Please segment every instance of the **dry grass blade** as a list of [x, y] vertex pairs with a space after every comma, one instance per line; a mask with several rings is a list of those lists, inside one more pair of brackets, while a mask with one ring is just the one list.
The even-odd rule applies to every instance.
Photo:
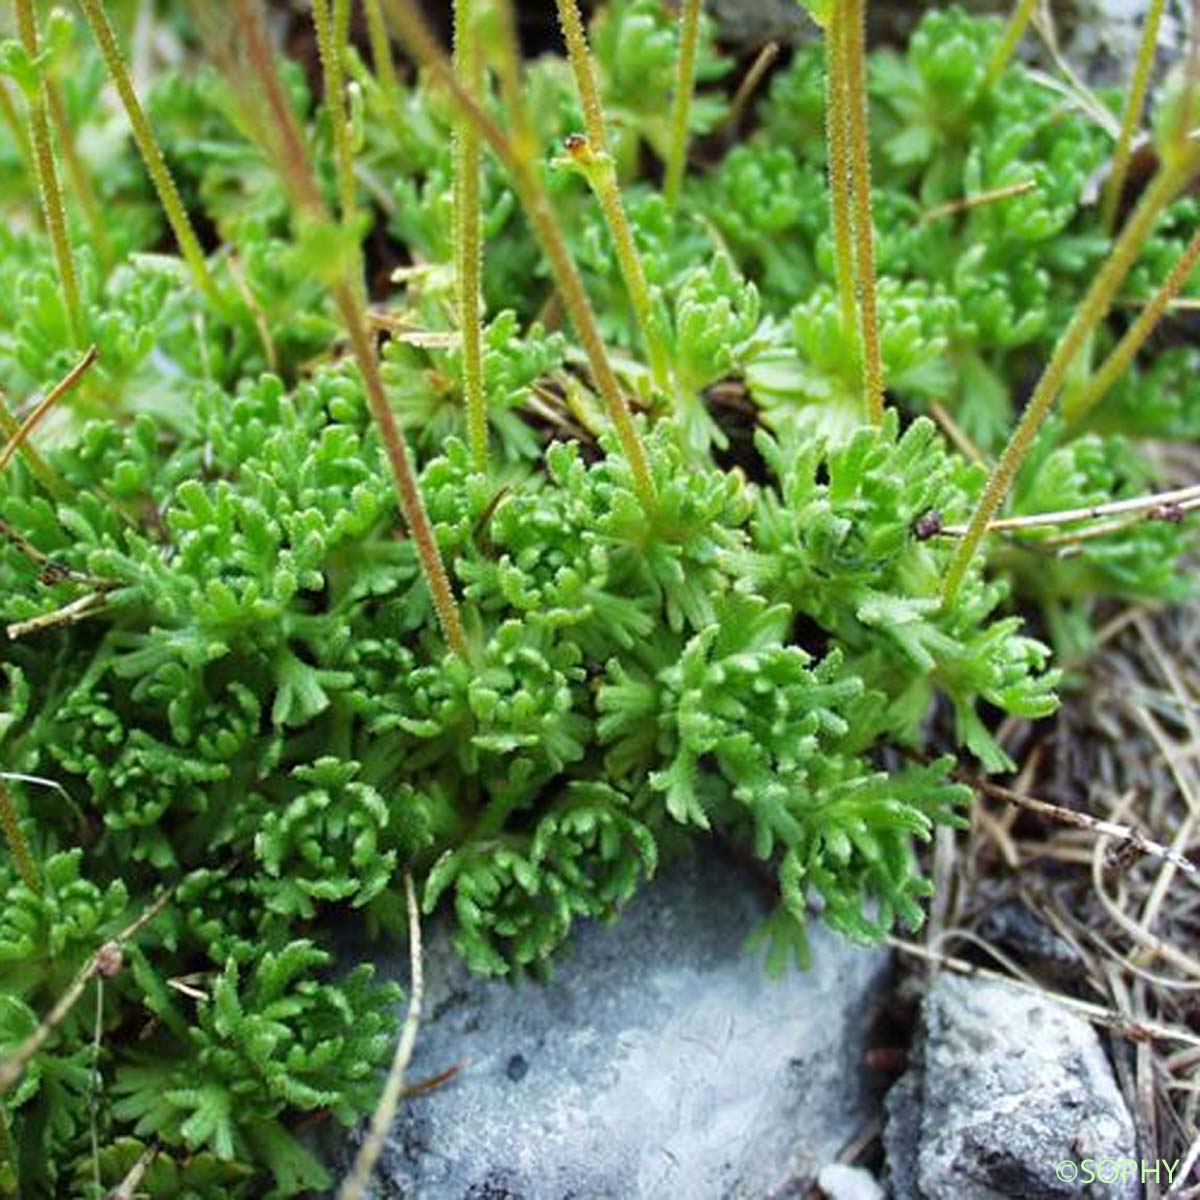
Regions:
[[964, 959], [946, 955], [921, 945], [892, 937], [887, 942], [896, 950], [965, 976], [1003, 982], [1044, 997], [1133, 1042], [1152, 1039], [1200, 1048], [1200, 1036], [1181, 1026], [1174, 1026], [1156, 1021], [1134, 1021], [1110, 1008], [1060, 993], [977, 965]]
[[137, 1189], [159, 1151], [158, 1144], [151, 1144], [141, 1154], [119, 1185], [108, 1193], [106, 1200], [134, 1200], [139, 1194]]
[[718, 126], [716, 133], [737, 127], [747, 107], [781, 52], [781, 45], [776, 42], [769, 42], [759, 52], [731, 100], [728, 111]]
[[972, 194], [930, 209], [923, 214], [919, 224], [927, 224], [966, 212], [1027, 194], [1038, 189], [1037, 180], [1030, 179], [988, 191]]
[[409, 923], [411, 984], [408, 1010], [381, 1098], [373, 1115], [368, 1133], [361, 1146], [352, 1169], [339, 1190], [337, 1200], [359, 1200], [363, 1197], [396, 1115], [400, 1101], [405, 1093], [405, 1077], [413, 1052], [421, 1017], [424, 987], [420, 917], [412, 875], [406, 872], [404, 879]]
[[4, 470], [38, 425], [59, 401], [76, 387], [98, 358], [98, 348], [92, 344], [73, 368], [38, 402], [0, 453], [0, 473]]

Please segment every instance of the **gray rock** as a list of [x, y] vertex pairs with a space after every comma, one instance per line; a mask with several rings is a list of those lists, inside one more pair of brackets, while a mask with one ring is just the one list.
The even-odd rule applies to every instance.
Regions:
[[736, 48], [753, 50], [773, 40], [786, 45], [813, 34], [816, 27], [795, 0], [708, 0], [707, 8], [718, 24], [722, 40]]
[[821, 1169], [818, 1178], [818, 1186], [828, 1200], [883, 1200], [883, 1189], [871, 1174], [863, 1168], [839, 1164], [831, 1164]]
[[983, 939], [1032, 966], [1043, 976], [1074, 977], [1081, 970], [1081, 954], [1074, 945], [1054, 929], [1031, 907], [1021, 899], [1013, 899], [992, 906], [981, 922], [977, 932]]
[[[1148, 0], [1075, 0], [1075, 17], [1066, 46], [1070, 58], [1080, 66], [1086, 79], [1096, 85], [1127, 85], [1140, 43]], [[1183, 2], [1171, 0], [1164, 15], [1158, 38], [1160, 67], [1179, 61], [1186, 47], [1186, 28]]]
[[[886, 987], [888, 954], [857, 949], [819, 928], [812, 929], [813, 969], [769, 978], [759, 956], [745, 951], [743, 941], [764, 912], [755, 881], [723, 858], [707, 852], [674, 867], [633, 901], [616, 927], [581, 927], [551, 983], [487, 981], [470, 976], [452, 953], [444, 930], [432, 932], [426, 956], [427, 1006], [410, 1078], [431, 1076], [462, 1060], [466, 1065], [451, 1083], [407, 1103], [381, 1163], [382, 1195], [418, 1196], [425, 1200], [543, 1200], [783, 1198], [798, 1195], [877, 1112], [863, 1065], [870, 1011]], [[406, 982], [404, 953], [383, 969]]]
[[[935, 979], [923, 1004], [923, 1023], [912, 1068], [889, 1093], [884, 1140], [894, 1200], [997, 1200], [1004, 1197], [1135, 1197], [1141, 1194], [1137, 1182], [1087, 1184], [1084, 1171], [1073, 1182], [1059, 1179], [1056, 1164], [1136, 1158], [1135, 1130], [1098, 1037], [1089, 1024], [1051, 1000], [1009, 984], [942, 974]], [[1103, 1169], [1100, 1178], [1111, 1177], [1112, 1168]]]

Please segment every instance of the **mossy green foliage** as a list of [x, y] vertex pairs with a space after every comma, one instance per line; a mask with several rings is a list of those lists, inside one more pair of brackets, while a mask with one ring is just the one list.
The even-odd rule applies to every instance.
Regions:
[[[454, 655], [442, 639], [412, 544], [399, 534], [391, 478], [356, 370], [339, 358], [338, 323], [236, 89], [210, 66], [162, 76], [143, 99], [186, 202], [220, 243], [209, 262], [227, 303], [217, 308], [169, 254], [131, 143], [113, 134], [97, 98], [102, 72], [85, 39], [61, 34], [41, 69], [58, 70], [123, 262], [106, 275], [71, 216], [87, 329], [101, 360], [37, 444], [50, 474], [17, 455], [0, 482], [0, 616], [11, 627], [96, 596], [87, 612], [0, 640], [0, 759], [43, 884], [36, 892], [0, 857], [0, 1057], [22, 1042], [95, 950], [170, 886], [171, 900], [126, 950], [124, 967], [74, 1009], [2, 1101], [18, 1157], [0, 1168], [0, 1192], [103, 1197], [158, 1143], [138, 1191], [156, 1198], [286, 1196], [328, 1186], [329, 1173], [295, 1135], [306, 1120], [353, 1121], [372, 1107], [396, 1029], [395, 991], [330, 958], [330, 929], [352, 923], [393, 940], [404, 933], [402, 872], [454, 915], [459, 949], [480, 972], [545, 971], [580, 918], [612, 919], [683, 835], [717, 836], [758, 857], [779, 881], [779, 906], [762, 931], [774, 963], [803, 960], [809, 911], [862, 943], [920, 923], [927, 891], [913, 845], [960, 818], [969, 795], [927, 733], [940, 705], [967, 767], [1010, 767], [992, 732], [998, 717], [1052, 714], [1058, 674], [1028, 615], [1065, 649], [1086, 643], [1092, 606], [1106, 597], [1178, 597], [1187, 524], [1142, 520], [1061, 556], [1035, 539], [995, 543], [948, 607], [939, 592], [955, 543], [937, 530], [967, 520], [986, 477], [924, 414], [934, 401], [990, 456], [1108, 245], [1088, 189], [1112, 147], [1103, 133], [1021, 67], [985, 86], [1000, 23], [932, 11], [904, 50], [871, 61], [882, 349], [893, 407], [879, 428], [859, 427], [857, 346], [837, 317], [822, 146], [824, 87], [820, 49], [800, 49], [757, 108], [752, 135], [689, 177], [674, 217], [638, 169], [664, 142], [678, 33], [653, 0], [613, 0], [596, 18], [592, 40], [626, 197], [677, 389], [668, 412], [656, 409], [632, 309], [596, 202], [556, 148], [582, 121], [564, 61], [530, 63], [525, 82], [553, 196], [626, 388], [647, 402], [640, 422], [659, 502], [643, 506], [566, 332], [546, 332], [548, 275], [499, 165], [484, 161], [485, 359], [492, 474], [472, 471], [454, 329], [451, 107], [420, 84], [386, 94], [353, 52], [348, 58], [361, 209], [375, 214], [367, 249], [400, 274], [371, 281], [403, 331], [384, 346], [384, 379], [420, 466], [422, 492], [461, 605], [469, 653]], [[1197, 363], [1190, 349], [1151, 356], [1079, 426], [1048, 424], [1010, 499], [1015, 514], [1089, 506], [1153, 489], [1142, 439], [1195, 437]], [[0, 380], [14, 403], [47, 388], [78, 359], [47, 241], [26, 222], [0, 222]], [[1196, 222], [1194, 200], [1174, 205], [1125, 288], [1131, 303], [1152, 293]], [[291, 63], [284, 74], [329, 197], [336, 183], [329, 115]], [[18, 142], [0, 126], [0, 205], [34, 215], [37, 193]], [[720, 121], [723, 62], [702, 28], [696, 135]], [[1021, 194], [939, 216], [938, 206], [1033, 181]], [[741, 380], [738, 421], [729, 416], [711, 386]], [[33, 68], [13, 51], [0, 61], [14, 77]]]

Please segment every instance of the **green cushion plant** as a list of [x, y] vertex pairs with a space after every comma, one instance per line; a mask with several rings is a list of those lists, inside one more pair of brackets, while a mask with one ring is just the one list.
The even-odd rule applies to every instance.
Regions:
[[[349, 0], [313, 0], [323, 88], [271, 51], [255, 0], [233, 0], [227, 29], [202, 5], [162, 20], [163, 43], [204, 47], [194, 71], [163, 70], [139, 96], [121, 55], [132, 6], [80, 0], [82, 21], [17, 0], [15, 36], [0, 47], [0, 206], [20, 219], [0, 223], [0, 367], [7, 446], [0, 456], [0, 830], [0, 1195], [106, 1197], [126, 1180], [153, 1198], [287, 1196], [328, 1188], [331, 1177], [297, 1133], [306, 1118], [354, 1122], [373, 1107], [396, 1030], [396, 989], [331, 958], [331, 930], [350, 921], [389, 939], [405, 930], [405, 879], [453, 914], [459, 951], [481, 973], [545, 972], [581, 918], [612, 919], [684, 836], [716, 836], [756, 856], [778, 881], [778, 906], [760, 932], [775, 966], [804, 960], [811, 913], [863, 944], [920, 924], [928, 892], [915, 847], [967, 812], [962, 772], [1011, 770], [996, 720], [1050, 716], [1062, 678], [1051, 654], [1086, 651], [1097, 603], [1179, 598], [1198, 489], [1160, 496], [1146, 440], [1194, 438], [1195, 354], [1147, 343], [1196, 264], [1194, 78], [1177, 80], [1157, 106], [1157, 173], [1129, 208], [1122, 190], [1156, 19], [1129, 99], [1065, 95], [1010, 60], [1032, 6], [1003, 22], [932, 10], [903, 50], [864, 54], [862, 0], [810, 5], [824, 35], [775, 74], [738, 145], [727, 142], [726, 61], [697, 3], [609, 0], [586, 30], [573, 0], [557, 0], [568, 56], [519, 61], [509, 3], [457, 0], [454, 61], [437, 47], [409, 0], [366, 0], [370, 60], [348, 42]], [[135, 137], [127, 143], [97, 100], [107, 70]], [[398, 70], [385, 20], [421, 69]], [[1118, 161], [1099, 203], [1092, 183]]]

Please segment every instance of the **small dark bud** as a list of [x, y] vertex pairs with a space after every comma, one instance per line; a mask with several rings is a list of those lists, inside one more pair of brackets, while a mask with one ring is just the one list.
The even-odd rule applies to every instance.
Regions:
[[66, 581], [71, 578], [71, 573], [68, 568], [51, 560], [47, 562], [39, 576], [39, 582], [45, 586], [55, 586]]
[[939, 510], [934, 509], [927, 512], [917, 519], [913, 528], [914, 536], [921, 541], [926, 541], [938, 535], [943, 530], [943, 516]]
[[99, 949], [96, 956], [97, 972], [103, 979], [111, 979], [120, 973], [123, 967], [123, 952], [120, 945], [115, 942], [108, 942]]
[[584, 134], [576, 132], [566, 136], [564, 140], [564, 148], [566, 152], [574, 161], [582, 166], [589, 164], [592, 160], [592, 153], [590, 144], [588, 139]]
[[1182, 506], [1176, 502], [1163, 503], [1153, 510], [1152, 514], [1155, 519], [1178, 525], [1183, 521], [1186, 514]]

